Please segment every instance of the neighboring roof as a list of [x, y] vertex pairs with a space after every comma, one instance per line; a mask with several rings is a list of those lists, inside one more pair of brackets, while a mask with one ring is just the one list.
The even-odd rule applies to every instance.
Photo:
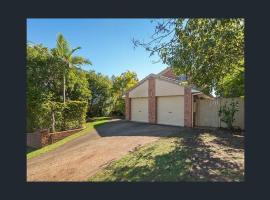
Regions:
[[170, 69], [171, 71], [171, 67], [168, 67], [166, 68], [162, 71], [157, 74], [157, 75], [161, 75], [169, 71]]

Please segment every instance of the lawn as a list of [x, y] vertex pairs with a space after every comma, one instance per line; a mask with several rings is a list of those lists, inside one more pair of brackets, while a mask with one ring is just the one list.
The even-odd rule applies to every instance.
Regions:
[[231, 134], [222, 132], [188, 129], [172, 137], [165, 137], [153, 143], [135, 150], [117, 161], [113, 162], [102, 170], [90, 178], [89, 181], [94, 182], [121, 181], [125, 181], [129, 182], [134, 181], [145, 181], [149, 182], [158, 181], [219, 181], [223, 182], [238, 181], [244, 181], [244, 136], [232, 136]]
[[38, 156], [55, 149], [72, 140], [86, 134], [96, 126], [101, 125], [107, 122], [108, 122], [108, 120], [103, 118], [96, 118], [94, 122], [90, 122], [86, 123], [86, 128], [83, 130], [79, 132], [65, 138], [57, 142], [50, 145], [44, 147], [40, 149], [36, 150], [32, 148], [27, 147], [27, 159], [30, 159], [34, 157]]

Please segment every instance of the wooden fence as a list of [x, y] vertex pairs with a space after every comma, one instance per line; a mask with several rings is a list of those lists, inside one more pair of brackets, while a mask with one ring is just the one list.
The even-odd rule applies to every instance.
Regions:
[[225, 103], [229, 104], [232, 100], [237, 101], [239, 104], [239, 110], [235, 115], [235, 121], [232, 126], [238, 127], [242, 129], [244, 129], [244, 98], [217, 98], [213, 100], [203, 99], [197, 99], [196, 101], [195, 116], [195, 124], [196, 126], [209, 127], [226, 127], [226, 124], [222, 122], [221, 121], [218, 115], [218, 112], [220, 108], [220, 106], [224, 105]]

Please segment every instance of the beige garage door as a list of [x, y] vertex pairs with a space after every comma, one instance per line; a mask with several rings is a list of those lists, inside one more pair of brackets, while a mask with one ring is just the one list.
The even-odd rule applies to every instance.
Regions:
[[184, 126], [184, 96], [169, 96], [167, 97], [158, 97], [157, 100], [157, 123], [160, 124], [164, 124], [180, 126]]
[[132, 98], [131, 101], [131, 120], [133, 121], [144, 122], [148, 122], [148, 98]]

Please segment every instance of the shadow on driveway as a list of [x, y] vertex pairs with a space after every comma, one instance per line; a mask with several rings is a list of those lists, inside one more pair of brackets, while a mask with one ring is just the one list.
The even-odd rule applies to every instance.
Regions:
[[114, 120], [116, 121], [111, 121], [101, 126], [94, 126], [95, 129], [98, 135], [102, 137], [119, 136], [158, 136], [156, 137], [168, 136], [176, 134], [185, 129], [184, 127], [171, 126], [167, 125], [160, 125], [144, 123], [134, 122], [123, 120]]

